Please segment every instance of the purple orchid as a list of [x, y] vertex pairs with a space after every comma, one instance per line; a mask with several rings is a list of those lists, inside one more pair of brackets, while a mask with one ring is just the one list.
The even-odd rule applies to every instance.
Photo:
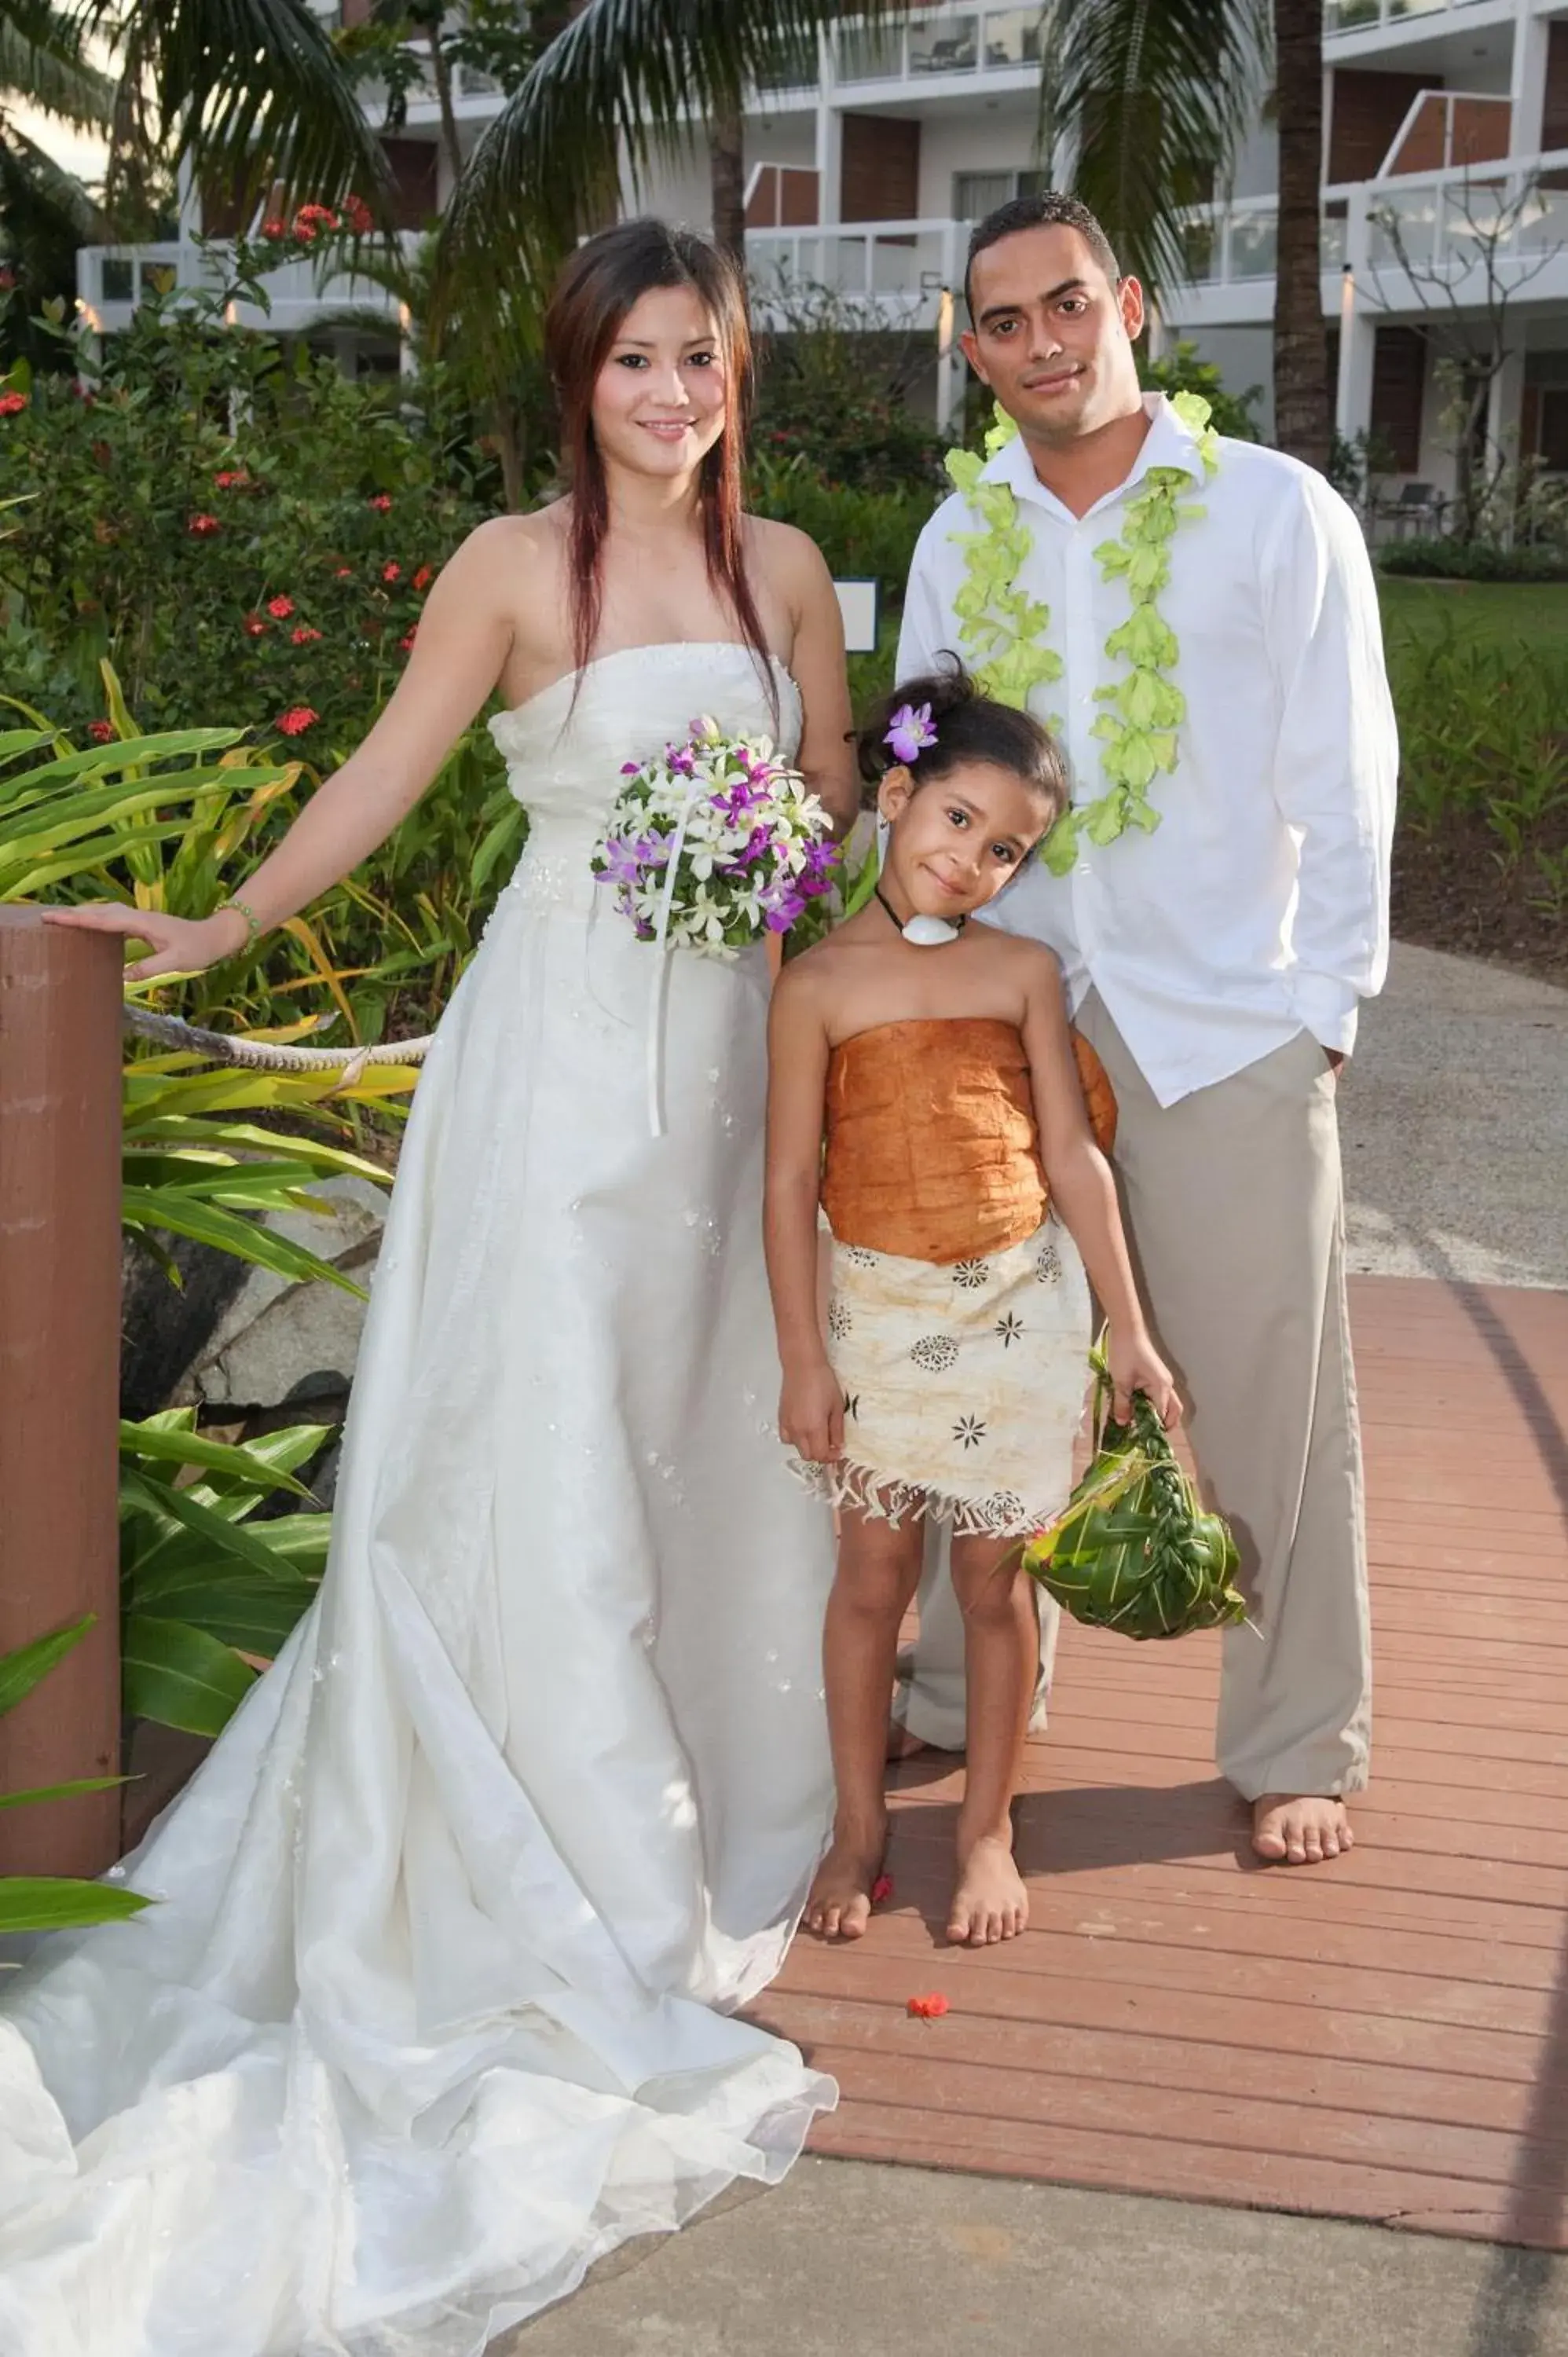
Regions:
[[927, 703], [918, 707], [906, 704], [892, 715], [884, 740], [892, 749], [898, 762], [908, 765], [917, 760], [921, 753], [938, 743], [938, 732], [932, 719], [930, 704]]

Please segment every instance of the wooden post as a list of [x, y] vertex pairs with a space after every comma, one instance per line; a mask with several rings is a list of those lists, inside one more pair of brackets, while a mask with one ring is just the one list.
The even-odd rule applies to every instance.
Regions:
[[[0, 1653], [93, 1612], [97, 1624], [62, 1663], [12, 1712], [0, 1718], [0, 1792], [120, 1770], [117, 1487], [119, 1324], [122, 943], [118, 938], [46, 925], [37, 908], [0, 905]], [[119, 1856], [119, 1792], [0, 1812], [0, 1871], [95, 1876]]]

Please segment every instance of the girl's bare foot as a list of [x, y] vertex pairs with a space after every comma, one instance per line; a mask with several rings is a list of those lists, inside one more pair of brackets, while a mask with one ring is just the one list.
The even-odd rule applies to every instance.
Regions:
[[886, 1842], [886, 1823], [874, 1835], [838, 1831], [816, 1874], [807, 1901], [804, 1919], [808, 1929], [822, 1938], [854, 1940], [864, 1936], [872, 1912], [872, 1890], [881, 1870]]
[[1264, 1862], [1295, 1865], [1324, 1862], [1349, 1850], [1355, 1842], [1343, 1800], [1337, 1796], [1305, 1796], [1272, 1793], [1262, 1796], [1252, 1803], [1252, 1846]]
[[961, 1835], [959, 1877], [949, 1915], [946, 1936], [952, 1944], [990, 1945], [1018, 1935], [1026, 1926], [1029, 1911], [1026, 1889], [1015, 1862], [1008, 1836], [993, 1834], [980, 1837], [965, 1847]]

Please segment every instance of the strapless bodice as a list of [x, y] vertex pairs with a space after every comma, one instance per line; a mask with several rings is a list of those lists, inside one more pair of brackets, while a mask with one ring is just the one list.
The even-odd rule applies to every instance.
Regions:
[[736, 641], [683, 641], [619, 650], [558, 679], [523, 705], [491, 717], [489, 730], [507, 764], [509, 788], [529, 814], [529, 839], [511, 886], [528, 899], [589, 909], [596, 890], [588, 861], [621, 786], [625, 765], [646, 759], [687, 735], [693, 719], [710, 715], [727, 736], [768, 737], [788, 760], [798, 751], [801, 722], [800, 694], [783, 664], [772, 660], [777, 714], [752, 651]]

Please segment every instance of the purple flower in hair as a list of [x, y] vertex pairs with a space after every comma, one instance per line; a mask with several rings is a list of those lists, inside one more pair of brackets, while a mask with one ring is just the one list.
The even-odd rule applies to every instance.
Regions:
[[890, 747], [898, 761], [907, 765], [914, 762], [922, 751], [935, 746], [938, 741], [938, 732], [932, 719], [930, 704], [927, 703], [918, 707], [906, 704], [893, 714], [884, 741]]

